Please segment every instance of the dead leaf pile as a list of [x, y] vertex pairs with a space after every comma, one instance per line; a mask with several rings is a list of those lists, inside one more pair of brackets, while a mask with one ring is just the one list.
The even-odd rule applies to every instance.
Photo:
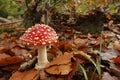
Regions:
[[[91, 80], [119, 80], [120, 78], [120, 51], [120, 36], [119, 26], [114, 25], [112, 22], [106, 23], [108, 31], [103, 31], [99, 34], [89, 34], [91, 33], [85, 34], [81, 34], [81, 32], [75, 30], [75, 29], [68, 27], [70, 25], [59, 24], [61, 25], [56, 25], [58, 29], [58, 33], [59, 38], [58, 42], [49, 48], [49, 45], [48, 48], [48, 56], [49, 62], [46, 67], [45, 69], [39, 71], [34, 69], [34, 65], [36, 64], [36, 59], [37, 51], [36, 47], [32, 46], [28, 46], [22, 43], [19, 39], [20, 35], [24, 33], [25, 30], [18, 28], [17, 27], [18, 31], [11, 33], [12, 34], [4, 33], [0, 34], [0, 75], [1, 73], [0, 79], [5, 79], [4, 75], [6, 75], [7, 74], [3, 72], [6, 71], [10, 71], [6, 73], [11, 75], [9, 75], [9, 80], [83, 80], [85, 79], [84, 75], [86, 72], [87, 77]], [[101, 74], [100, 78], [96, 70], [96, 66], [92, 63], [94, 62], [96, 65], [100, 58], [101, 63], [100, 64]], [[76, 49], [76, 51], [82, 51], [87, 57], [78, 53], [73, 53]], [[84, 73], [80, 66], [84, 66], [83, 67], [85, 71]], [[91, 58], [89, 59], [86, 58]]]

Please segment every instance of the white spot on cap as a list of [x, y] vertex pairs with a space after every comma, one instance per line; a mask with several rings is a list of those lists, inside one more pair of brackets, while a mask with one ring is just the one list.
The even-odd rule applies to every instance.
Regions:
[[50, 31], [50, 29], [47, 30]]
[[35, 46], [38, 44], [34, 43], [34, 47]]
[[40, 33], [40, 31], [37, 31], [37, 33]]
[[47, 34], [45, 31], [44, 34]]
[[29, 43], [26, 44], [29, 45]]
[[40, 37], [35, 37], [34, 40], [38, 40], [39, 38]]
[[32, 34], [35, 34], [35, 32], [32, 32]]
[[43, 45], [47, 43], [43, 42], [42, 42]]
[[51, 41], [48, 41], [48, 43], [51, 43]]

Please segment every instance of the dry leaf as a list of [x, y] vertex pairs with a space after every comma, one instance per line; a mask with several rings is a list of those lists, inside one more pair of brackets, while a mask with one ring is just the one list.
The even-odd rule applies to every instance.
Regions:
[[0, 80], [6, 80], [4, 78], [0, 78]]
[[72, 53], [65, 52], [64, 55], [58, 56], [51, 61], [51, 62], [47, 64], [46, 68], [56, 65], [60, 65], [67, 64], [71, 62], [71, 57], [72, 59], [73, 55]]
[[73, 56], [73, 54], [71, 53], [66, 53], [68, 52], [64, 53], [64, 55], [59, 56], [55, 58], [49, 63], [47, 65], [45, 69], [47, 73], [51, 74], [62, 75], [66, 75], [70, 73], [72, 69], [71, 65], [72, 63], [71, 64], [71, 59]]
[[77, 57], [75, 61], [72, 65], [72, 70], [69, 75], [68, 74], [67, 80], [72, 80], [73, 76], [74, 76], [76, 71], [78, 70], [78, 66], [79, 62], [78, 63], [78, 59]]
[[4, 47], [6, 46], [0, 44], [0, 53], [3, 53], [8, 50], [8, 47]]
[[28, 51], [24, 49], [20, 49], [19, 47], [16, 47], [12, 49], [11, 48], [12, 54], [13, 52], [15, 56], [21, 56], [25, 58], [29, 58], [33, 56], [28, 52]]
[[112, 58], [116, 58], [119, 54], [120, 55], [118, 51], [114, 49], [109, 49], [107, 50], [103, 53], [101, 55], [102, 60], [106, 60], [110, 62], [114, 62], [110, 59]]
[[38, 71], [34, 69], [30, 69], [32, 70], [22, 72], [16, 71], [18, 72], [13, 73], [13, 75], [11, 76], [9, 80], [37, 80], [37, 79], [39, 75], [39, 71]]
[[100, 80], [119, 80], [113, 76], [111, 76], [108, 72], [104, 72], [102, 75], [102, 79]]
[[40, 69], [39, 74], [41, 80], [46, 80], [47, 78], [46, 72], [43, 70], [41, 70]]
[[119, 41], [115, 41], [113, 45], [116, 50], [120, 50], [120, 45]]
[[118, 57], [110, 59], [112, 60], [116, 63], [120, 63], [120, 56]]
[[23, 62], [25, 60], [23, 58], [15, 56], [11, 56], [4, 54], [0, 54], [0, 56], [2, 56], [0, 59], [0, 66], [4, 66], [14, 64]]
[[84, 39], [76, 38], [74, 41], [75, 44], [79, 44], [84, 45], [87, 43], [87, 39]]
[[67, 64], [59, 65], [55, 65], [45, 69], [47, 73], [55, 75], [65, 75], [69, 74], [72, 70], [71, 65], [71, 63]]
[[0, 37], [1, 39], [10, 38], [9, 34], [7, 33], [2, 33], [1, 35], [0, 33]]
[[110, 66], [110, 67], [112, 74], [113, 74], [120, 77], [120, 64], [116, 65], [111, 63]]
[[20, 63], [16, 64], [12, 64], [12, 65], [5, 66], [2, 68], [1, 69], [5, 71], [13, 71], [18, 70], [19, 66], [20, 68]]

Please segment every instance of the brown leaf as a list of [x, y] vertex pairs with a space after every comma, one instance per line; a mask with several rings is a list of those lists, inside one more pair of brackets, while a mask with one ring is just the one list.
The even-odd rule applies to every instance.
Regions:
[[55, 58], [49, 63], [47, 65], [45, 69], [47, 73], [52, 74], [61, 75], [65, 75], [69, 74], [69, 71], [70, 73], [72, 69], [71, 66], [72, 62], [71, 64], [71, 59], [73, 56], [73, 54], [71, 53], [66, 53], [68, 52], [64, 53], [64, 55], [59, 56]]
[[118, 79], [112, 76], [107, 72], [104, 72], [102, 75], [102, 79], [100, 80], [118, 80]]
[[20, 57], [14, 56], [10, 56], [6, 54], [0, 54], [0, 56], [2, 56], [0, 59], [0, 66], [4, 66], [12, 64], [20, 63], [24, 61], [24, 59]]
[[6, 66], [3, 67], [2, 70], [7, 71], [13, 71], [18, 70], [19, 66], [20, 68], [20, 63], [18, 64], [14, 64]]
[[3, 45], [0, 45], [0, 53], [3, 53], [9, 49]]
[[[89, 72], [87, 73], [88, 77], [88, 79], [93, 80], [100, 80], [99, 77], [100, 76], [96, 73], [91, 71], [92, 72]], [[91, 78], [91, 76], [92, 76], [92, 77]]]
[[64, 48], [64, 45], [68, 44], [68, 41], [60, 41], [56, 43], [55, 46], [56, 47], [60, 49]]
[[55, 55], [59, 55], [63, 53], [60, 51], [61, 50], [56, 47], [52, 47], [54, 48], [50, 48], [48, 52]]
[[41, 70], [40, 69], [39, 74], [41, 80], [46, 80], [47, 78], [46, 72], [43, 70]]
[[55, 75], [65, 75], [69, 74], [70, 71], [71, 73], [72, 68], [71, 67], [71, 63], [67, 64], [59, 65], [55, 65], [45, 69], [47, 73]]
[[87, 39], [84, 39], [76, 38], [74, 41], [75, 44], [78, 44], [85, 45], [87, 41]]
[[120, 45], [119, 41], [115, 41], [113, 45], [116, 50], [120, 50]]
[[13, 75], [11, 76], [9, 80], [37, 80], [37, 79], [39, 75], [39, 71], [38, 71], [34, 69], [30, 69], [32, 70], [22, 72], [16, 71], [18, 72], [13, 73]]
[[111, 71], [114, 75], [119, 76], [120, 76], [120, 64], [116, 65], [111, 63], [110, 66]]
[[76, 46], [70, 42], [68, 42], [68, 43], [64, 45], [64, 50], [67, 51], [71, 51], [73, 49], [71, 48], [76, 48]]
[[23, 56], [21, 57], [27, 58], [31, 57], [31, 55], [28, 51], [24, 49], [20, 49], [19, 47], [14, 47], [16, 48], [11, 49], [12, 53], [14, 53], [15, 56]]
[[6, 80], [4, 78], [0, 78], [0, 80]]
[[5, 48], [11, 49], [17, 45], [10, 39], [12, 38], [8, 39], [6, 39], [0, 43], [2, 44], [0, 45], [7, 47]]
[[5, 58], [12, 57], [10, 55], [3, 53], [1, 54], [0, 55], [0, 60], [4, 59]]
[[72, 70], [69, 75], [68, 74], [67, 80], [72, 80], [72, 78], [77, 70], [78, 70], [78, 59], [77, 57], [75, 61], [72, 65]]
[[110, 59], [112, 58], [115, 58], [120, 55], [119, 53], [120, 52], [114, 49], [107, 49], [109, 50], [105, 50], [104, 54], [101, 55], [102, 60], [106, 60], [112, 62], [114, 62]]
[[78, 59], [79, 59], [79, 63], [85, 63], [89, 61], [87, 60], [82, 56], [79, 54], [74, 54], [74, 57]]
[[7, 33], [2, 33], [1, 35], [0, 33], [0, 37], [1, 39], [10, 38], [9, 34]]
[[119, 57], [113, 58], [112, 59], [115, 63], [119, 63], [120, 65], [120, 55]]
[[72, 59], [73, 55], [72, 53], [65, 52], [64, 55], [58, 56], [51, 61], [51, 62], [47, 64], [46, 68], [56, 65], [67, 64], [70, 62], [71, 62], [71, 57]]

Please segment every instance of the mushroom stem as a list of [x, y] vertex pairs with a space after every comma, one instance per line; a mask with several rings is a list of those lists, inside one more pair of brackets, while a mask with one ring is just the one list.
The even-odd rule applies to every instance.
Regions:
[[41, 69], [45, 68], [45, 67], [48, 62], [47, 56], [46, 45], [41, 45], [39, 46], [38, 47], [38, 62], [35, 67], [37, 69]]

